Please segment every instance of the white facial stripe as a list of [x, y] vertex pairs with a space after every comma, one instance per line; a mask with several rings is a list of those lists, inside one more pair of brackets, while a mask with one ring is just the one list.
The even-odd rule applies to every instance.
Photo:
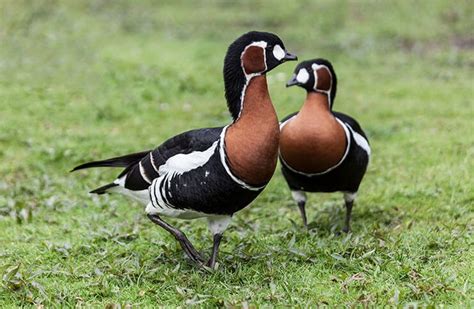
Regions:
[[286, 53], [285, 52], [281, 47], [281, 46], [277, 44], [277, 45], [274, 46], [273, 51], [273, 56], [279, 61], [283, 59]]
[[[320, 92], [327, 94], [328, 98], [328, 103], [330, 107], [331, 105], [331, 97], [330, 93], [332, 86], [332, 74], [330, 69], [325, 65], [319, 65], [315, 63], [313, 63], [312, 66], [314, 77], [315, 77], [314, 90]], [[330, 76], [331, 80], [331, 88], [327, 91], [318, 89], [317, 87], [318, 79], [317, 70], [322, 69], [320, 68], [325, 68], [328, 72]]]
[[[258, 42], [253, 42], [245, 47], [245, 48], [240, 57], [241, 61], [241, 67], [246, 78], [246, 83], [243, 88], [242, 91], [240, 98], [240, 110], [237, 118], [240, 118], [241, 113], [243, 109], [243, 104], [245, 96], [245, 92], [248, 84], [251, 79], [256, 76], [260, 75], [267, 70], [266, 56], [265, 49], [267, 45], [267, 42], [263, 41], [256, 41]], [[247, 49], [252, 46], [256, 46], [262, 48], [263, 58], [264, 56], [264, 62], [265, 68], [263, 72], [253, 73], [247, 74], [245, 71], [242, 60], [245, 53]]]
[[318, 64], [314, 63], [313, 62], [312, 66], [314, 77], [315, 80], [313, 89], [316, 90], [317, 90], [318, 77], [317, 72], [317, 70], [321, 67]]
[[[255, 76], [258, 76], [262, 74], [263, 72], [247, 74], [245, 71], [242, 61], [243, 56], [248, 48], [252, 46], [256, 46], [262, 48], [262, 52], [264, 57], [264, 61], [265, 67], [264, 71], [266, 71], [267, 70], [266, 57], [265, 49], [267, 45], [267, 42], [263, 41], [256, 41], [258, 42], [253, 42], [245, 47], [244, 51], [242, 53], [240, 58], [241, 60], [241, 66], [244, 73], [246, 77], [248, 83], [249, 80]], [[243, 92], [244, 94], [245, 90], [245, 88]]]
[[296, 77], [296, 79], [299, 83], [304, 84], [308, 81], [310, 76], [307, 70], [303, 68], [301, 69], [300, 69]]
[[[320, 68], [325, 68], [328, 72], [331, 78], [331, 88], [332, 86], [332, 75], [330, 70], [327, 66], [323, 65], [319, 65], [313, 62], [312, 67], [314, 73], [315, 79], [314, 90], [318, 90], [317, 87], [318, 76], [317, 75], [317, 70], [322, 69]], [[330, 91], [323, 91], [326, 92], [329, 94]], [[321, 91], [320, 89], [319, 91]]]
[[263, 41], [256, 41], [258, 42], [253, 42], [246, 47], [246, 49], [251, 46], [257, 46], [263, 48], [261, 49], [265, 49], [267, 46], [267, 42]]

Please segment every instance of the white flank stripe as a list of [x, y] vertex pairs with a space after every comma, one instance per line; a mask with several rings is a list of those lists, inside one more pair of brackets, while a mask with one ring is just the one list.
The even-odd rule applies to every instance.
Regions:
[[158, 173], [159, 170], [158, 169], [156, 165], [155, 164], [155, 163], [153, 155], [153, 151], [151, 151], [150, 154], [150, 159], [153, 169]]
[[223, 128], [220, 138], [220, 148], [219, 146], [220, 156], [221, 162], [229, 176], [230, 176], [232, 180], [244, 188], [249, 190], [256, 191], [263, 189], [266, 186], [257, 187], [251, 186], [247, 184], [243, 181], [234, 176], [226, 162], [225, 148], [225, 134], [228, 127], [229, 126], [227, 126]]
[[146, 174], [141, 162], [140, 160], [139, 165], [139, 170], [142, 177], [148, 184], [151, 184], [151, 181]]
[[163, 189], [160, 191], [160, 186], [162, 182], [167, 182], [168, 184], [170, 179], [169, 176], [171, 175], [166, 175], [155, 179], [149, 189], [149, 196], [151, 197], [151, 201], [147, 205], [145, 210], [147, 214], [158, 214], [170, 217], [185, 219], [194, 219], [196, 218], [213, 216], [214, 215], [207, 214], [189, 209], [177, 209], [166, 200], [164, 190], [166, 190], [166, 183], [163, 185]]
[[184, 173], [202, 166], [207, 163], [211, 156], [213, 155], [219, 141], [215, 141], [207, 150], [203, 151], [195, 151], [188, 154], [178, 154], [168, 159], [164, 164], [159, 167], [158, 174], [163, 175], [169, 173], [174, 173], [180, 175]]
[[371, 150], [370, 145], [369, 145], [367, 140], [360, 134], [355, 131], [348, 125], [347, 125], [350, 129], [353, 135], [356, 142], [359, 146], [365, 150], [369, 157], [370, 157], [371, 153]]
[[149, 194], [151, 202], [151, 204], [153, 207], [157, 207], [154, 205], [157, 205], [157, 201], [155, 197], [155, 193], [156, 191], [154, 186], [153, 185], [154, 183], [155, 185], [158, 178], [157, 177], [149, 188]]
[[[151, 200], [151, 204], [154, 208], [158, 208], [162, 209], [167, 208], [175, 208], [170, 205], [170, 204], [166, 202], [163, 196], [163, 192], [161, 192], [160, 187], [161, 183], [165, 181], [169, 181], [169, 180], [166, 176], [162, 176], [155, 179], [154, 180], [149, 189]], [[167, 187], [165, 183], [163, 187]]]
[[[154, 180], [149, 188], [151, 200], [151, 202], [146, 211], [149, 213], [158, 213], [169, 216], [175, 217], [184, 216], [196, 217], [197, 212], [191, 211], [190, 215], [185, 211], [176, 209], [166, 198], [166, 189], [170, 182], [173, 176], [182, 174], [202, 166], [206, 164], [214, 153], [219, 141], [217, 140], [207, 149], [203, 151], [195, 151], [188, 154], [178, 154], [169, 158], [164, 164], [159, 167], [158, 172], [160, 176]], [[160, 187], [163, 182], [161, 190]]]

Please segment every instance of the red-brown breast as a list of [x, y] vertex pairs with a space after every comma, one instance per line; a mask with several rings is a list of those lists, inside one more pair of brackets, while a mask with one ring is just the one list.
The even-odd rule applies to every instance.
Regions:
[[344, 155], [346, 148], [346, 136], [343, 128], [330, 111], [327, 100], [327, 95], [310, 91], [304, 104], [299, 113], [282, 128], [280, 140], [280, 153], [286, 163], [292, 168], [298, 171], [306, 173], [315, 173], [322, 172], [335, 165], [341, 160]]

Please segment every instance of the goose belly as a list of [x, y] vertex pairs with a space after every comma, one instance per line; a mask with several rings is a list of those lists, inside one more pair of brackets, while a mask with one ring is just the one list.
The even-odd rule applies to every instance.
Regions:
[[108, 192], [113, 193], [117, 193], [125, 196], [144, 205], [147, 205], [150, 201], [148, 190], [149, 189], [139, 190], [132, 190], [125, 188], [123, 184], [125, 176], [122, 177], [114, 182], [118, 184], [117, 188], [116, 186], [108, 190]]

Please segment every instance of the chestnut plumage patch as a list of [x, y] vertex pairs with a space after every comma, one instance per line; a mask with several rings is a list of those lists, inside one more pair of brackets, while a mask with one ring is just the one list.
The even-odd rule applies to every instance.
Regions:
[[242, 57], [242, 63], [246, 74], [250, 74], [259, 72], [263, 72], [265, 70], [265, 66], [264, 51], [261, 47], [257, 46], [249, 46], [245, 51]]
[[258, 76], [253, 78], [247, 87], [244, 99], [242, 113], [236, 122], [228, 129], [225, 140], [227, 158], [232, 171], [239, 178], [252, 185], [259, 186], [268, 182], [272, 176], [276, 167], [279, 141], [279, 128], [275, 111], [268, 93], [266, 78], [265, 76]]
[[332, 79], [331, 75], [329, 71], [326, 67], [321, 67], [316, 70], [315, 74], [317, 75], [317, 83], [316, 88], [317, 90], [328, 91], [331, 89], [332, 85]]
[[287, 164], [296, 170], [306, 173], [318, 173], [323, 172], [339, 163], [345, 155], [347, 144], [345, 130], [332, 114], [327, 103], [327, 97], [321, 93], [314, 93], [309, 94], [303, 106], [297, 116], [288, 121], [282, 129], [280, 141], [280, 154]]

